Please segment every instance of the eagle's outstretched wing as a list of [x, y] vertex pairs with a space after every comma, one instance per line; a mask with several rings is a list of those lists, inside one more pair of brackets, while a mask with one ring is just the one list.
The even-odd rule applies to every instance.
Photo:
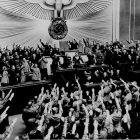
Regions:
[[[53, 4], [54, 5], [55, 4], [55, 0], [23, 0], [29, 3], [38, 4], [44, 9], [49, 10], [54, 10]], [[48, 4], [47, 5], [47, 3], [48, 3]]]
[[18, 14], [10, 12], [0, 7], [0, 21], [1, 19], [0, 26], [0, 47], [3, 47], [1, 48], [8, 46], [11, 48], [14, 42], [14, 44], [18, 44], [22, 46], [22, 47], [26, 46], [37, 47], [37, 44], [41, 44], [39, 42], [40, 38], [45, 42], [50, 42], [52, 41], [47, 30], [51, 22], [50, 20], [44, 20], [32, 17], [32, 16]]
[[87, 14], [89, 14], [97, 12], [104, 9], [111, 4], [112, 0], [72, 0], [72, 4], [68, 6], [64, 7], [64, 16], [66, 20], [76, 18], [78, 18]]
[[[24, 15], [24, 14], [31, 15], [37, 18], [44, 19], [52, 20], [50, 19], [53, 17], [53, 13], [54, 7], [50, 5], [53, 5], [55, 1], [56, 0], [47, 0], [49, 1], [49, 5], [46, 5], [46, 0], [0, 0], [0, 7], [2, 7], [4, 9], [13, 13], [16, 13]], [[71, 0], [71, 3], [67, 5], [67, 4], [66, 0], [62, 0], [62, 2], [64, 5], [63, 9], [64, 11], [64, 16], [66, 20], [83, 16], [84, 15], [97, 12], [98, 11], [105, 9], [112, 1], [113, 0]]]
[[48, 6], [45, 6], [42, 2], [45, 0], [25, 0], [27, 1], [23, 0], [0, 0], [0, 7], [12, 13], [15, 13], [23, 15], [29, 15], [40, 19], [51, 20], [51, 19], [53, 16], [53, 8]]

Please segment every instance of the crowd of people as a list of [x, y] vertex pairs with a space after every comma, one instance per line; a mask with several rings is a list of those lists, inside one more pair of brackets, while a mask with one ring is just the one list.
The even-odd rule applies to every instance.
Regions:
[[[10, 85], [14, 85], [18, 83], [24, 83], [28, 81], [35, 81], [46, 80], [48, 77], [48, 64], [47, 66], [48, 60], [44, 57], [47, 56], [51, 57], [53, 61], [51, 66], [52, 72], [57, 69], [60, 68], [67, 68], [80, 67], [84, 64], [85, 67], [88, 67], [92, 65], [103, 64], [107, 64], [114, 67], [114, 68], [126, 70], [130, 69], [132, 70], [138, 67], [139, 67], [140, 61], [140, 46], [139, 42], [135, 42], [131, 41], [127, 46], [123, 45], [123, 43], [116, 41], [104, 44], [98, 43], [94, 41], [90, 41], [89, 39], [83, 39], [83, 41], [79, 41], [79, 42], [74, 39], [73, 41], [68, 41], [69, 49], [71, 50], [75, 50], [76, 52], [75, 56], [72, 58], [68, 55], [57, 48], [56, 45], [52, 46], [47, 43], [43, 43], [40, 39], [40, 47], [39, 44], [36, 48], [30, 47], [25, 47], [23, 48], [19, 45], [15, 45], [14, 43], [12, 50], [7, 47], [3, 49], [0, 49], [0, 72], [1, 82], [0, 82], [2, 86]], [[86, 54], [88, 58], [88, 60], [86, 63], [82, 60], [81, 55], [82, 54]], [[60, 61], [60, 56], [62, 56], [64, 60], [63, 65]]]
[[[122, 43], [118, 41], [107, 43], [104, 45], [96, 42], [92, 42], [88, 38], [78, 42], [75, 40], [68, 42], [70, 49], [75, 51], [75, 55], [71, 58], [68, 54], [60, 51], [56, 46], [52, 47], [48, 43], [44, 44], [40, 39], [41, 47], [39, 45], [36, 49], [28, 47], [22, 48], [18, 45], [14, 45], [12, 50], [6, 49], [0, 51], [0, 59], [1, 81], [1, 86], [12, 85], [19, 83], [23, 83], [30, 80], [36, 81], [45, 80], [48, 78], [47, 71], [47, 65], [48, 61], [45, 59], [45, 55], [51, 57], [53, 61], [51, 67], [53, 73], [57, 69], [78, 68], [85, 67], [87, 70], [80, 72], [77, 71], [75, 74], [69, 75], [69, 77], [66, 81], [61, 76], [60, 78], [63, 82], [57, 80], [53, 87], [46, 88], [42, 87], [40, 94], [29, 101], [22, 114], [22, 118], [26, 126], [26, 134], [20, 137], [23, 139], [42, 139], [46, 140], [53, 139], [121, 139], [132, 138], [134, 126], [136, 120], [140, 122], [140, 109], [139, 111], [140, 102], [139, 98], [140, 94], [140, 88], [136, 82], [126, 82], [124, 75], [125, 72], [138, 68], [140, 61], [140, 46], [139, 42], [128, 42], [128, 46], [123, 45]], [[10, 106], [9, 104], [10, 103], [14, 95], [11, 90], [6, 96], [4, 92], [2, 92], [0, 100], [0, 138], [9, 137], [17, 120], [15, 119], [9, 127], [9, 125], [7, 112]], [[101, 65], [100, 69], [88, 69], [89, 68], [101, 64], [108, 64], [106, 69]], [[82, 54], [86, 54], [89, 61], [85, 62], [81, 56]], [[60, 62], [60, 57], [63, 57], [64, 63]], [[20, 140], [19, 135], [14, 140]], [[140, 134], [139, 130], [136, 133]]]
[[[75, 79], [73, 83], [68, 82], [63, 86], [59, 87], [56, 83], [53, 87], [47, 88], [42, 87], [40, 94], [29, 101], [27, 106], [23, 111], [22, 117], [26, 126], [26, 133], [23, 137], [30, 139], [42, 139], [46, 140], [53, 139], [122, 139], [131, 138], [133, 131], [133, 124], [135, 120], [139, 120], [140, 114], [139, 106], [140, 104], [139, 98], [140, 94], [140, 88], [136, 82], [126, 82], [119, 76], [115, 76], [111, 75], [113, 70], [110, 68], [110, 75], [107, 79], [104, 73], [104, 78], [102, 76], [102, 83], [97, 86], [92, 86], [89, 88], [85, 88], [81, 85], [79, 76], [75, 75]], [[109, 74], [109, 71], [105, 71], [103, 72]], [[15, 137], [16, 140], [20, 139], [19, 137]], [[87, 86], [90, 84], [87, 80]]]
[[[77, 46], [79, 50], [79, 52], [86, 53], [90, 61], [89, 60], [89, 64], [97, 63], [104, 63], [110, 65], [111, 65], [115, 68], [120, 68], [121, 66], [121, 64], [126, 64], [126, 65], [128, 69], [132, 69], [135, 67], [139, 66], [140, 62], [140, 45], [139, 41], [137, 42], [135, 42], [131, 40], [130, 43], [128, 40], [127, 43], [129, 44], [125, 45], [119, 41], [110, 42], [106, 42], [106, 44], [104, 44], [98, 43], [94, 41], [90, 41], [89, 39], [82, 39], [84, 40], [79, 42], [79, 43], [75, 40], [69, 43], [71, 47], [69, 48], [77, 48], [73, 46]], [[83, 51], [80, 51], [81, 50]]]
[[25, 47], [23, 48], [19, 45], [15, 45], [14, 43], [12, 50], [7, 47], [3, 49], [0, 49], [0, 66], [1, 82], [0, 82], [2, 86], [10, 85], [14, 85], [19, 83], [23, 83], [29, 81], [35, 81], [46, 80], [47, 78], [47, 66], [46, 64], [47, 62], [44, 56], [49, 56], [53, 57], [54, 54], [60, 54], [59, 49], [55, 48], [57, 47], [52, 48], [50, 45], [46, 44], [44, 44], [40, 39], [41, 44], [41, 48], [38, 44], [37, 48], [29, 47]]
[[3, 92], [5, 91], [1, 91], [0, 102], [0, 140], [9, 139], [13, 131], [14, 127], [15, 124], [17, 120], [16, 118], [11, 121], [13, 122], [9, 123], [9, 110], [11, 105], [12, 99], [13, 101], [14, 94], [11, 89], [7, 94]]

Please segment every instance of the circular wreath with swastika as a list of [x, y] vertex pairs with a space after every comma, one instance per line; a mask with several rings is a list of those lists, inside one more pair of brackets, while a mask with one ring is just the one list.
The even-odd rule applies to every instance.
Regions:
[[65, 20], [61, 18], [56, 18], [52, 21], [51, 25], [50, 25], [48, 30], [50, 35], [53, 39], [60, 40], [64, 38], [66, 37], [64, 36], [66, 36], [68, 32], [68, 28]]

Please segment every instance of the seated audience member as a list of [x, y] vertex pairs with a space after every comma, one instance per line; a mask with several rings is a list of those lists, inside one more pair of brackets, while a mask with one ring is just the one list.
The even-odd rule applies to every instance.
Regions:
[[19, 75], [17, 71], [16, 70], [15, 66], [13, 65], [12, 65], [10, 70], [9, 73], [9, 81], [10, 85], [14, 85], [18, 83], [18, 77]]
[[82, 64], [84, 64], [84, 62], [82, 58], [79, 54], [80, 53], [76, 52], [74, 57], [73, 58], [74, 67], [81, 67]]
[[66, 55], [64, 57], [64, 62], [63, 67], [66, 68], [72, 68], [73, 66], [72, 61], [70, 56]]
[[121, 70], [117, 69], [115, 75], [114, 73], [115, 77], [114, 75], [114, 80], [120, 80], [121, 76], [120, 71]]
[[89, 46], [85, 46], [84, 49], [84, 53], [87, 54], [90, 52], [91, 52], [91, 48]]
[[22, 66], [20, 67], [23, 67], [26, 73], [29, 73], [30, 71], [30, 67], [29, 66], [28, 59], [27, 61], [24, 57], [22, 60]]
[[104, 61], [104, 57], [101, 49], [100, 48], [100, 44], [98, 42], [97, 44], [95, 52], [96, 58], [96, 63], [98, 64], [102, 64]]
[[91, 53], [93, 52], [88, 52], [87, 56], [88, 58], [87, 66], [88, 64], [88, 66], [93, 65], [96, 63], [96, 59], [94, 54]]
[[[70, 42], [69, 42], [71, 49], [79, 49], [81, 53], [84, 47], [85, 50], [89, 60], [87, 63], [87, 67], [88, 66], [95, 64], [100, 64], [104, 63], [114, 67], [115, 68], [120, 70], [122, 75], [122, 73], [127, 76], [129, 70], [135, 70], [139, 69], [139, 65], [140, 61], [139, 56], [139, 43], [133, 41], [132, 46], [128, 45], [127, 50], [125, 46], [126, 45], [121, 44], [123, 43], [118, 41], [110, 42], [109, 44], [109, 42], [104, 45], [100, 43], [94, 41], [90, 41], [88, 37], [87, 39], [83, 39], [83, 41], [79, 41], [74, 40]], [[24, 82], [29, 81], [32, 79], [28, 75], [30, 72], [31, 63], [29, 66], [29, 62], [33, 63], [37, 63], [40, 69], [42, 77], [41, 79], [42, 79], [46, 80], [48, 76], [47, 75], [47, 69], [46, 71], [47, 66], [45, 63], [46, 59], [44, 59], [38, 62], [41, 58], [45, 55], [51, 56], [52, 58], [57, 54], [61, 55], [61, 51], [54, 46], [54, 48], [48, 43], [43, 43], [40, 39], [41, 45], [40, 47], [38, 44], [36, 48], [26, 46], [23, 48], [19, 45], [13, 44], [13, 49], [11, 50], [7, 47], [3, 49], [0, 49], [0, 67], [1, 75], [3, 75], [2, 72], [2, 67], [5, 66], [7, 67], [9, 75], [9, 84], [12, 85], [18, 83], [19, 81]], [[72, 67], [73, 63], [71, 63], [69, 58], [67, 59], [66, 57], [66, 64], [64, 60], [64, 67], [62, 66], [63, 68]], [[54, 59], [53, 66], [52, 65], [53, 70], [60, 67], [60, 64], [58, 59]], [[79, 61], [79, 57], [73, 61], [75, 62], [75, 67], [83, 67], [83, 62]], [[19, 72], [22, 76], [21, 80], [16, 81], [16, 79], [14, 75], [18, 74]], [[14, 65], [16, 70], [12, 70], [11, 72], [10, 68]], [[124, 69], [124, 65], [125, 63], [125, 67]], [[24, 67], [24, 69], [21, 68]], [[43, 63], [45, 64], [40, 64]]]
[[129, 70], [132, 70], [133, 62], [132, 63], [132, 58], [130, 54], [128, 54], [128, 59], [127, 66]]
[[103, 80], [102, 79], [100, 75], [99, 70], [96, 70], [93, 74], [93, 82], [95, 83], [99, 83]]
[[109, 76], [107, 72], [103, 72], [103, 76], [102, 78], [106, 83], [109, 79]]
[[120, 62], [123, 63], [127, 64], [128, 60], [128, 54], [126, 49], [123, 49], [122, 52]]
[[82, 82], [83, 82], [87, 84], [93, 83], [93, 78], [91, 72], [84, 71], [84, 78]]
[[136, 53], [133, 47], [132, 49], [131, 47], [129, 55], [130, 53], [131, 56], [131, 60], [133, 65], [135, 65], [136, 61]]
[[41, 76], [40, 69], [39, 69], [37, 64], [36, 63], [31, 67], [32, 73], [32, 80], [35, 81], [40, 81], [41, 80]]
[[17, 57], [13, 59], [15, 63], [16, 70], [19, 71], [20, 71], [21, 65], [22, 65], [22, 61], [21, 61], [19, 56], [17, 56]]
[[114, 80], [115, 80], [115, 73], [113, 69], [111, 69], [109, 75], [110, 78]]
[[105, 49], [105, 64], [112, 65], [112, 62], [113, 52], [111, 48], [111, 46], [107, 45]]
[[34, 53], [33, 53], [30, 59], [30, 60], [33, 64], [38, 63], [38, 59], [36, 54]]
[[72, 50], [78, 49], [78, 44], [76, 40], [74, 38], [72, 41], [68, 41], [68, 45], [70, 46], [69, 49]]
[[53, 56], [55, 54], [60, 55], [60, 51], [58, 47], [57, 48], [55, 43], [54, 45], [53, 52]]
[[92, 51], [90, 46], [89, 43], [89, 39], [83, 39], [84, 45], [85, 46], [84, 49], [84, 53], [87, 54]]
[[[29, 49], [25, 50], [22, 56], [24, 58], [27, 60], [29, 60], [29, 56], [30, 58], [28, 50]], [[23, 61], [24, 61], [24, 60], [23, 59]]]
[[57, 57], [56, 53], [52, 58], [53, 59], [52, 66], [51, 65], [52, 71], [53, 71], [59, 68], [60, 66], [60, 59], [58, 55]]
[[41, 74], [41, 78], [42, 80], [46, 80], [48, 78], [47, 71], [47, 65], [48, 61], [45, 57], [44, 55], [39, 61]]
[[4, 55], [1, 61], [1, 66], [3, 67], [4, 66], [8, 68], [9, 68], [9, 64], [8, 61], [7, 61], [5, 56]]
[[120, 62], [121, 54], [119, 49], [117, 45], [114, 49], [113, 58], [112, 57], [113, 61], [113, 64], [114, 68], [118, 68], [118, 66]]
[[9, 76], [7, 68], [4, 66], [3, 65], [2, 72], [1, 85], [3, 86], [7, 86], [9, 83]]
[[20, 83], [22, 83], [26, 82], [26, 72], [24, 67], [22, 67], [20, 71]]
[[82, 40], [79, 40], [78, 47], [79, 54], [80, 53], [84, 53], [84, 48], [85, 46]]

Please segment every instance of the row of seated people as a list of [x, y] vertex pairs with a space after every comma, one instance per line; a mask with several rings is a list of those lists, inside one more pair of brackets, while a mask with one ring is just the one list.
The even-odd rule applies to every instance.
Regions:
[[[61, 67], [62, 68], [66, 68], [81, 67], [82, 65], [86, 66], [93, 65], [95, 64], [94, 57], [89, 59], [87, 55], [80, 55], [76, 52], [67, 52], [66, 55], [62, 56], [63, 55], [55, 55], [51, 57], [50, 56], [48, 57], [43, 56], [39, 61], [40, 62], [34, 63], [30, 62], [30, 61], [24, 58], [21, 60], [21, 64], [20, 69], [16, 70], [18, 69], [14, 66], [16, 65], [11, 65], [11, 68], [8, 68], [5, 64], [2, 68], [1, 75], [0, 74], [1, 80], [1, 85], [4, 86], [10, 85], [14, 85], [18, 83], [24, 83], [28, 81], [39, 81], [44, 79], [44, 76], [46, 80], [48, 77], [48, 76], [52, 75], [53, 71]], [[41, 69], [39, 67], [40, 65], [38, 64], [39, 63], [42, 63], [41, 64], [42, 67], [46, 67]]]
[[[102, 44], [88, 39], [84, 39], [83, 41], [79, 43], [75, 40], [69, 43], [72, 48], [76, 48], [71, 46], [77, 46], [77, 48], [81, 48], [82, 47], [84, 51], [84, 53], [90, 56], [89, 54], [91, 53], [97, 59], [95, 60], [99, 60], [99, 58], [102, 62], [102, 60], [107, 64], [111, 65], [116, 68], [121, 67], [127, 66], [126, 70], [127, 69], [139, 69], [140, 59], [140, 44], [138, 40], [138, 42], [131, 40], [131, 42], [127, 41], [128, 44], [127, 45], [122, 43], [122, 42], [115, 40], [117, 41], [111, 42], [106, 42], [106, 44]], [[80, 49], [79, 51], [81, 52]], [[121, 62], [121, 66], [120, 64]]]
[[74, 81], [75, 77], [75, 73], [79, 78], [79, 81], [82, 87], [82, 88], [87, 87], [89, 87], [105, 81], [105, 82], [109, 80], [110, 78], [117, 81], [118, 79], [119, 81], [120, 77], [125, 78], [125, 75], [118, 69], [112, 69], [114, 68], [107, 66], [109, 65], [97, 65], [93, 67], [83, 68], [62, 70], [64, 69], [57, 70], [54, 76], [54, 80], [53, 78], [52, 82], [58, 82], [56, 83], [60, 86], [65, 86], [65, 84], [68, 80], [71, 84], [73, 84], [75, 80]]
[[83, 84], [88, 85], [97, 83], [106, 82], [110, 79], [117, 80], [115, 81], [119, 80], [122, 75], [121, 71], [118, 69], [114, 70], [116, 69], [108, 68], [107, 69], [101, 68], [103, 69], [89, 70], [85, 71], [82, 73], [80, 74], [82, 75], [78, 74], [80, 78], [79, 81], [82, 85]]
[[16, 119], [12, 119], [14, 120], [10, 123], [12, 124], [9, 124], [9, 110], [11, 105], [12, 99], [13, 101], [14, 94], [11, 89], [7, 95], [2, 91], [1, 93], [0, 104], [0, 140], [2, 140], [10, 138], [12, 132], [14, 127], [15, 122], [16, 124]]
[[120, 78], [117, 82], [112, 79], [105, 81], [100, 85], [87, 90], [83, 90], [77, 77], [75, 80], [75, 89], [71, 88], [70, 82], [66, 83], [65, 87], [58, 87], [56, 83], [52, 89], [46, 89], [42, 88], [40, 95], [36, 96], [31, 100], [23, 111], [22, 117], [25, 123], [27, 132], [25, 135], [29, 139], [42, 139], [46, 140], [53, 139], [101, 139], [111, 138], [113, 139], [128, 138], [132, 138], [132, 133], [139, 133], [138, 129], [139, 125], [135, 120], [139, 120], [140, 114], [139, 108], [140, 104], [139, 95], [140, 97], [140, 88], [136, 82], [126, 82]]
[[[28, 71], [24, 72], [21, 72], [21, 76], [19, 73], [17, 73], [14, 65], [12, 65], [11, 69], [6, 69], [8, 68], [4, 66], [2, 69], [2, 75], [0, 75], [1, 82], [1, 86], [15, 85], [20, 82], [21, 83], [23, 83], [29, 81], [40, 81], [41, 79], [41, 74], [37, 64], [33, 64], [29, 69], [28, 67]], [[24, 69], [23, 67], [22, 69]]]
[[[83, 39], [83, 41], [79, 41], [79, 44], [75, 39], [71, 42], [69, 42], [71, 50], [73, 50], [73, 48], [77, 48], [78, 52], [85, 53], [86, 55], [80, 57], [76, 54], [74, 58], [70, 56], [70, 58], [67, 54], [63, 57], [65, 58], [60, 57], [60, 62], [57, 56], [55, 55], [60, 55], [60, 56], [64, 55], [60, 49], [55, 46], [56, 45], [52, 46], [47, 43], [43, 43], [40, 39], [41, 46], [38, 45], [36, 48], [30, 47], [25, 47], [23, 48], [19, 45], [14, 44], [12, 50], [7, 47], [3, 49], [0, 48], [0, 67], [1, 81], [2, 85], [13, 85], [19, 83], [23, 83], [28, 81], [37, 80], [43, 80], [47, 79], [47, 74], [51, 76], [51, 70], [50, 65], [52, 65], [52, 69], [54, 70], [59, 67], [59, 65], [64, 68], [71, 67], [82, 66], [84, 60], [84, 64], [91, 65], [100, 63], [100, 64], [104, 62], [104, 63], [115, 66], [116, 67], [121, 64], [119, 63], [126, 64], [128, 69], [132, 69], [137, 66], [139, 67], [140, 61], [140, 44], [132, 41], [131, 43], [133, 47], [126, 46], [121, 42], [117, 41], [113, 42], [108, 42], [105, 44], [101, 44], [97, 42], [87, 39]], [[30, 73], [29, 68], [31, 68], [31, 72], [33, 72], [35, 76], [30, 76]], [[45, 57], [42, 56], [49, 56], [49, 57], [48, 61]], [[79, 51], [81, 50], [86, 50], [84, 51]], [[34, 65], [32, 68], [32, 64]]]
[[[24, 47], [24, 48], [19, 45], [14, 43], [12, 50], [9, 46], [9, 49], [8, 46], [5, 48], [0, 48], [0, 74], [2, 86], [9, 85], [14, 85], [19, 83], [23, 83], [29, 81], [37, 81], [46, 79], [47, 73], [46, 63], [48, 63], [44, 60], [43, 56], [48, 56], [52, 57], [55, 54], [60, 54], [60, 50], [55, 47], [50, 46], [52, 45], [46, 44], [45, 44], [40, 40], [41, 45], [39, 46], [38, 44], [36, 48], [30, 47]], [[31, 76], [30, 73], [33, 73]]]
[[54, 55], [53, 59], [52, 60], [51, 65], [52, 71], [59, 68], [74, 68], [87, 67], [92, 66], [96, 64], [103, 64], [103, 60], [99, 62], [98, 60], [97, 62], [95, 55], [91, 54], [91, 51], [88, 55], [86, 54], [82, 54], [76, 51], [67, 52], [69, 51], [67, 51], [64, 56], [60, 56]]
[[[11, 69], [7, 69], [7, 67], [3, 66], [2, 71], [1, 80], [1, 84], [2, 86], [6, 86], [10, 84], [11, 83], [15, 84], [19, 82], [19, 80], [21, 84], [22, 83], [29, 81], [40, 81], [42, 76], [42, 73], [39, 68], [37, 64], [38, 63], [32, 64], [32, 66], [28, 64], [29, 62], [24, 57], [23, 62], [23, 66], [21, 68], [21, 74], [17, 73], [17, 72], [14, 65], [12, 65]], [[41, 63], [43, 61], [45, 61], [46, 65], [46, 68], [44, 72], [43, 76], [46, 75], [46, 77], [52, 75], [52, 72], [57, 69], [61, 67], [62, 68], [66, 68], [81, 67], [83, 65], [88, 66], [90, 66], [86, 64], [89, 62], [88, 59], [87, 55], [80, 55], [76, 52], [71, 52], [70, 55], [65, 54], [67, 55], [65, 56], [55, 55], [51, 58], [52, 57], [44, 57], [44, 56], [40, 59]], [[92, 63], [91, 63], [91, 59], [89, 64], [95, 64], [93, 60]], [[73, 58], [73, 62], [72, 60]]]

